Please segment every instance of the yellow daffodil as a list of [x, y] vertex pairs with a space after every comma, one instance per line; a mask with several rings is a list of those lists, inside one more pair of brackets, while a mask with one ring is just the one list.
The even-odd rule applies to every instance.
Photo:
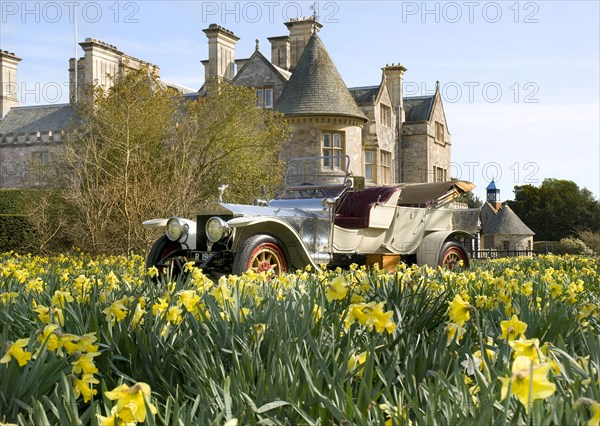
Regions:
[[23, 339], [19, 339], [14, 343], [9, 345], [4, 355], [0, 360], [0, 363], [6, 364], [9, 363], [12, 358], [16, 358], [15, 359], [21, 367], [27, 364], [27, 362], [31, 359], [32, 355], [31, 352], [25, 351], [24, 348], [28, 345], [29, 339], [24, 337]]
[[503, 377], [498, 378], [502, 383], [501, 400], [507, 399], [509, 386], [511, 389], [511, 394], [516, 396], [523, 405], [529, 410], [531, 404], [538, 399], [544, 399], [552, 395], [556, 389], [556, 385], [550, 382], [547, 377], [548, 373], [551, 368], [550, 363], [544, 363], [535, 365], [528, 357], [522, 356], [518, 356], [514, 361], [512, 367], [512, 376], [507, 378]]
[[355, 354], [351, 354], [348, 361], [347, 366], [349, 372], [354, 373], [356, 369], [356, 375], [361, 376], [364, 369], [364, 367], [357, 369], [364, 364], [367, 358], [368, 353], [366, 351], [357, 355]]
[[15, 303], [18, 296], [18, 292], [5, 292], [0, 294], [0, 303], [4, 304], [5, 305], [10, 303], [14, 304]]
[[553, 298], [557, 298], [559, 296], [563, 293], [563, 286], [560, 284], [555, 282], [551, 284], [550, 284], [548, 288]]
[[167, 321], [176, 325], [180, 324], [183, 318], [182, 316], [183, 310], [178, 306], [170, 306], [167, 311], [166, 315], [166, 319]]
[[449, 314], [450, 321], [462, 327], [470, 318], [470, 313], [472, 306], [468, 302], [464, 301], [460, 295], [456, 295], [453, 300], [449, 303], [448, 316]]
[[592, 416], [589, 420], [588, 422], [588, 426], [600, 426], [600, 403], [596, 402], [597, 401], [593, 401], [590, 405], [590, 409], [592, 412]]
[[50, 324], [45, 327], [40, 335], [39, 340], [49, 351], [53, 351], [57, 350], [60, 346], [60, 340], [56, 332], [58, 331], [58, 325], [54, 324]]
[[79, 337], [77, 344], [77, 350], [81, 352], [97, 352], [99, 348], [98, 346], [94, 344], [97, 340], [96, 333], [89, 333]]
[[92, 388], [93, 384], [97, 384], [100, 382], [91, 374], [88, 373], [83, 375], [81, 379], [75, 378], [74, 381], [75, 382], [73, 392], [76, 399], [81, 395], [85, 403], [91, 400], [93, 396], [97, 394], [97, 390]]
[[56, 290], [52, 298], [52, 304], [63, 309], [66, 303], [70, 303], [74, 301], [74, 299], [70, 292], [66, 291]]
[[76, 351], [78, 350], [78, 346], [76, 342], [79, 340], [79, 336], [72, 334], [62, 333], [59, 338], [59, 342], [61, 347], [65, 348], [68, 354], [72, 354]]
[[500, 337], [501, 339], [505, 339], [509, 341], [514, 341], [518, 336], [523, 336], [527, 328], [527, 324], [525, 322], [519, 321], [517, 315], [513, 315], [510, 320], [501, 321], [501, 327], [502, 333]]
[[447, 346], [451, 344], [454, 339], [458, 342], [462, 339], [464, 334], [466, 330], [461, 326], [455, 323], [448, 323], [445, 328], [445, 331], [447, 335]]
[[98, 370], [94, 363], [93, 358], [98, 356], [101, 354], [98, 352], [89, 352], [91, 353], [86, 353], [79, 356], [77, 360], [71, 363], [73, 365], [72, 369], [73, 373], [78, 374], [93, 374], [98, 372]]
[[346, 282], [343, 275], [339, 275], [331, 281], [327, 287], [326, 292], [326, 298], [328, 302], [336, 300], [343, 300], [346, 296], [348, 291]]
[[116, 417], [125, 422], [144, 422], [146, 418], [146, 404], [153, 414], [157, 413], [155, 406], [150, 402], [151, 390], [148, 384], [140, 382], [130, 387], [123, 384], [110, 391], [105, 392], [106, 397], [112, 400], [117, 400], [117, 409], [115, 413]]
[[193, 314], [197, 313], [198, 307], [198, 303], [200, 302], [200, 298], [195, 290], [184, 290], [177, 293], [179, 299], [179, 303], [181, 303], [187, 311]]
[[315, 304], [314, 303], [313, 310], [313, 315], [315, 323], [318, 323], [322, 317], [322, 309], [319, 305]]
[[539, 340], [534, 338], [535, 339], [524, 339], [509, 341], [509, 345], [514, 349], [514, 357], [523, 356], [527, 357], [535, 363], [539, 363], [543, 361], [545, 357], [541, 353], [539, 345]]
[[106, 320], [111, 326], [114, 324], [119, 322], [124, 319], [127, 315], [128, 309], [124, 305], [122, 300], [118, 300], [114, 302], [109, 306], [102, 311], [105, 315]]

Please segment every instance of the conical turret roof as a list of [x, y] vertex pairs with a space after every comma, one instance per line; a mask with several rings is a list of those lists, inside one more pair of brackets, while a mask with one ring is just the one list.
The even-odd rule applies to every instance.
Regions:
[[367, 121], [366, 117], [353, 98], [318, 35], [314, 33], [310, 39], [290, 79], [287, 83], [275, 108], [287, 116], [320, 115], [351, 117]]

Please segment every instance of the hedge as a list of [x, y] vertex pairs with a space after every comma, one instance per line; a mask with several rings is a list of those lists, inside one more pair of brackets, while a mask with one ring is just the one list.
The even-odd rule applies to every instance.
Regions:
[[[32, 252], [36, 254], [41, 250], [41, 237], [37, 234], [35, 224], [29, 221], [36, 220], [29, 215], [28, 209], [36, 199], [41, 199], [42, 196], [48, 194], [47, 190], [31, 189], [0, 189], [0, 252], [12, 251], [19, 252]], [[51, 215], [61, 215], [64, 211], [64, 206], [61, 202], [57, 191], [51, 193], [52, 200]], [[48, 248], [60, 250], [64, 248], [68, 248], [68, 243], [63, 239], [57, 238]]]

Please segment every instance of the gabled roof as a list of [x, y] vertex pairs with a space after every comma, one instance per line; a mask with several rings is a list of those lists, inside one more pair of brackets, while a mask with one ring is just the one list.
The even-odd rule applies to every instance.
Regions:
[[435, 94], [430, 96], [408, 97], [403, 98], [405, 113], [405, 122], [418, 122], [427, 121], [430, 119], [435, 101]]
[[75, 114], [69, 104], [56, 104], [54, 105], [34, 106], [12, 107], [4, 118], [0, 120], [0, 135], [11, 133], [17, 134], [22, 132], [29, 133], [39, 131], [46, 131], [65, 130], [71, 120], [75, 118]]
[[496, 215], [487, 223], [482, 224], [482, 232], [486, 235], [536, 235], [531, 229], [527, 227], [508, 205], [503, 205]]
[[336, 67], [316, 32], [309, 40], [299, 61], [290, 79], [286, 85], [276, 105], [275, 109], [288, 116], [317, 115], [327, 115], [351, 117], [367, 121], [367, 117], [362, 112], [342, 79]]
[[290, 72], [272, 64], [258, 49], [246, 60], [245, 60], [244, 64], [238, 71], [234, 77], [232, 81], [234, 85], [237, 80], [244, 72], [251, 62], [255, 60], [259, 60], [263, 62], [265, 66], [273, 71], [283, 82], [287, 82], [291, 76]]

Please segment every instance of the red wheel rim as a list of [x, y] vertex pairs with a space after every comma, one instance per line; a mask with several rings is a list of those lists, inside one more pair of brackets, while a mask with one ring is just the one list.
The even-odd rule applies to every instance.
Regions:
[[457, 247], [451, 247], [445, 251], [442, 260], [441, 265], [448, 268], [448, 269], [452, 269], [458, 266], [458, 262], [462, 260], [464, 264], [465, 259], [463, 253], [461, 249]]
[[[160, 257], [160, 261], [161, 261], [165, 258], [171, 253], [179, 249], [180, 248], [179, 244], [175, 243], [176, 242], [169, 241], [164, 248], [161, 253]], [[166, 265], [157, 266], [158, 272], [159, 270], [159, 274], [163, 274], [164, 272], [168, 272], [170, 268], [170, 265], [175, 261], [171, 258]]]
[[286, 271], [285, 256], [279, 247], [272, 243], [263, 243], [256, 247], [251, 254], [248, 262], [247, 269], [251, 269], [259, 273], [265, 271], [272, 271], [276, 276]]

